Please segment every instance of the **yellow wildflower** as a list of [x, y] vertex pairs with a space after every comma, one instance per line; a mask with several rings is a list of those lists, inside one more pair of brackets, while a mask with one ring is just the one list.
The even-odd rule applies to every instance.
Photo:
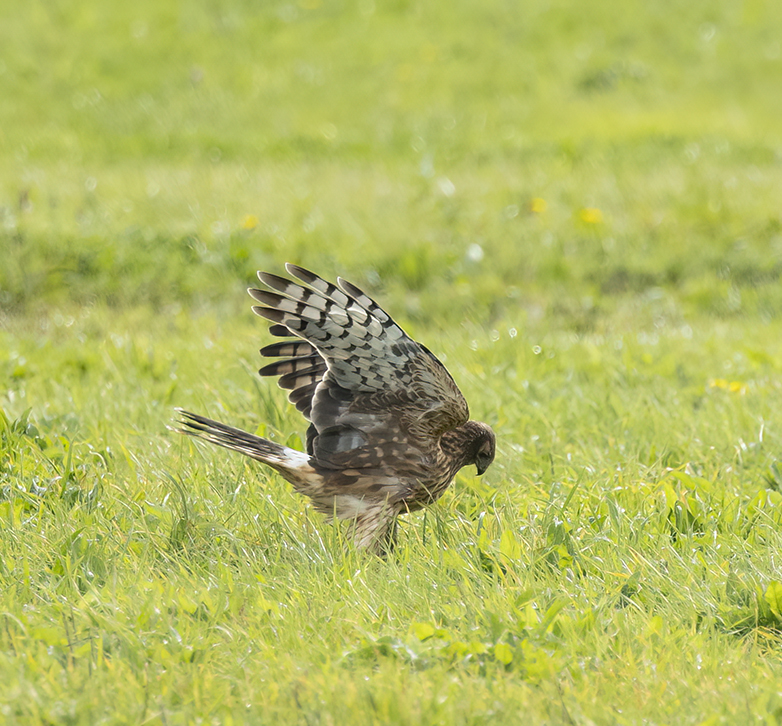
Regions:
[[725, 379], [712, 379], [708, 381], [708, 388], [717, 388], [728, 391], [732, 393], [738, 393], [742, 395], [748, 390], [746, 384], [740, 381], [729, 381]]
[[596, 225], [603, 222], [603, 212], [598, 208], [582, 208], [579, 213], [579, 217], [583, 223]]
[[530, 202], [530, 211], [537, 214], [541, 214], [546, 211], [547, 207], [547, 203], [545, 199], [538, 197], [534, 197]]
[[258, 226], [259, 220], [257, 216], [249, 214], [243, 218], [242, 223], [242, 228], [246, 230], [251, 230]]

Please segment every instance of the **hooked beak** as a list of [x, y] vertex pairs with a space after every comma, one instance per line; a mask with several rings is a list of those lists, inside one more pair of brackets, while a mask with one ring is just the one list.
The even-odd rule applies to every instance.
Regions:
[[476, 463], [476, 465], [477, 475], [480, 476], [484, 474], [488, 467], [488, 465], [482, 465], [478, 463]]

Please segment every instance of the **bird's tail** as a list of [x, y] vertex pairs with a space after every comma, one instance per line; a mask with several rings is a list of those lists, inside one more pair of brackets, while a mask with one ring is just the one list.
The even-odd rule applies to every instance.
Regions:
[[307, 454], [196, 414], [178, 408], [177, 411], [180, 416], [178, 432], [196, 437], [222, 447], [236, 451], [269, 465], [283, 473], [298, 471], [310, 467]]

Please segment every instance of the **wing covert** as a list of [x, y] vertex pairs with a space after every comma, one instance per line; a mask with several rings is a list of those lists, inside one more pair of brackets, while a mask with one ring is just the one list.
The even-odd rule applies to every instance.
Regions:
[[358, 288], [340, 278], [335, 285], [300, 267], [288, 264], [285, 269], [300, 282], [259, 271], [258, 278], [269, 290], [249, 289], [249, 293], [260, 305], [252, 307], [254, 312], [272, 322], [271, 331], [276, 335], [296, 336], [262, 348], [262, 355], [280, 359], [260, 369], [261, 375], [279, 376], [279, 384], [291, 391], [289, 398], [313, 424], [312, 440], [313, 452], [342, 465], [386, 439], [388, 431], [398, 431], [397, 441], [424, 451], [428, 441], [467, 422], [469, 415], [466, 401], [442, 363], [427, 349], [410, 338], [378, 304]]

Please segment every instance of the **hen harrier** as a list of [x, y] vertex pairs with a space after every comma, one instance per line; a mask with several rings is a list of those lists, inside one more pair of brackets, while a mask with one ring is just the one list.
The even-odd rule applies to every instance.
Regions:
[[261, 376], [279, 376], [279, 386], [290, 391], [289, 398], [309, 422], [305, 453], [180, 409], [182, 432], [242, 453], [274, 468], [325, 515], [353, 521], [352, 530], [355, 545], [382, 554], [394, 546], [397, 516], [437, 501], [462, 467], [475, 463], [479, 475], [484, 473], [495, 457], [495, 435], [487, 424], [470, 420], [467, 403], [446, 368], [427, 348], [411, 339], [375, 302], [353, 285], [338, 277], [337, 286], [298, 266], [286, 264], [288, 273], [306, 285], [260, 271], [259, 280], [272, 291], [249, 289], [249, 293], [259, 304], [251, 309], [271, 322], [270, 334], [287, 339], [262, 348], [262, 356], [279, 359], [260, 369]]

